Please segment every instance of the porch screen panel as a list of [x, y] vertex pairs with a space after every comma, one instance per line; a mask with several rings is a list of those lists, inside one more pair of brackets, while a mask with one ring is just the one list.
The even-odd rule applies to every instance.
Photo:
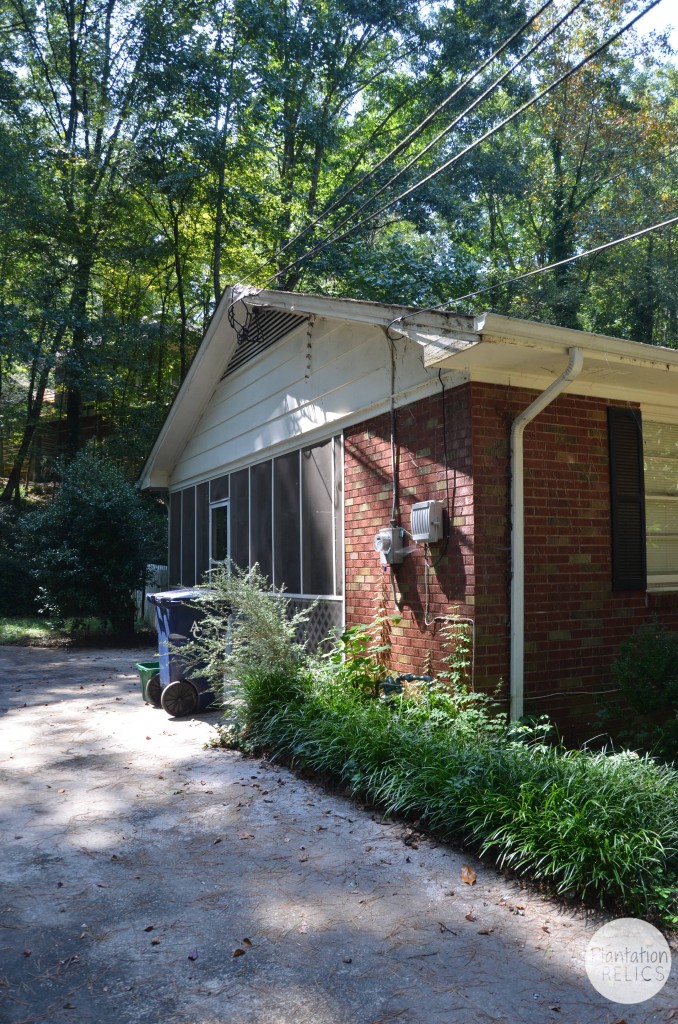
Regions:
[[302, 592], [308, 594], [334, 594], [334, 566], [333, 501], [334, 481], [333, 440], [301, 451], [302, 488]]
[[262, 574], [271, 580], [273, 571], [272, 550], [272, 462], [268, 462], [250, 467], [250, 558], [251, 564], [258, 563]]
[[276, 458], [273, 462], [274, 496], [274, 583], [277, 588], [284, 586], [289, 593], [296, 594], [301, 593], [300, 559], [301, 555], [300, 532], [300, 453], [296, 451]]
[[196, 579], [196, 540], [195, 527], [196, 523], [195, 508], [195, 487], [190, 487], [182, 490], [182, 526], [181, 531], [182, 541], [181, 545], [182, 549], [181, 583], [186, 586], [194, 586]]
[[245, 469], [232, 474], [230, 478], [230, 512], [231, 516], [230, 533], [231, 548], [230, 553], [232, 561], [241, 568], [247, 568], [249, 564], [249, 518], [250, 514], [249, 503], [249, 470]]
[[209, 566], [209, 483], [201, 483], [196, 490], [196, 582], [202, 582], [203, 577]]
[[225, 500], [229, 497], [229, 484], [230, 476], [226, 474], [210, 481], [210, 501], [213, 503]]
[[181, 538], [182, 534], [181, 511], [182, 507], [181, 492], [175, 492], [170, 495], [169, 524], [168, 581], [171, 587], [181, 583]]
[[608, 411], [611, 499], [613, 589], [618, 590], [645, 589], [646, 583], [645, 511], [642, 430], [640, 410], [610, 407]]

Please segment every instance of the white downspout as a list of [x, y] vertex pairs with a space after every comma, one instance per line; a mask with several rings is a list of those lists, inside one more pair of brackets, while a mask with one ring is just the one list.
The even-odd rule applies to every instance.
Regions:
[[584, 359], [582, 349], [574, 347], [569, 349], [569, 361], [566, 370], [513, 421], [511, 432], [511, 613], [510, 638], [510, 720], [516, 721], [523, 716], [524, 668], [524, 600], [525, 594], [524, 495], [523, 435], [526, 426], [563, 391], [581, 372]]

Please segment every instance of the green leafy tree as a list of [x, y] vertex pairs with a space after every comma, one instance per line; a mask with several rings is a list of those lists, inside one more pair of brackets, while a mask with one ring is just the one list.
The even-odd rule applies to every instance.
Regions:
[[111, 622], [115, 629], [123, 633], [133, 633], [135, 610], [133, 592], [143, 586], [147, 564], [162, 556], [166, 526], [162, 508], [142, 497], [126, 479], [122, 471], [84, 448], [71, 462], [61, 465], [62, 477], [53, 500], [25, 517], [24, 524], [34, 557], [34, 575], [40, 590], [44, 609], [65, 618], [95, 616]]

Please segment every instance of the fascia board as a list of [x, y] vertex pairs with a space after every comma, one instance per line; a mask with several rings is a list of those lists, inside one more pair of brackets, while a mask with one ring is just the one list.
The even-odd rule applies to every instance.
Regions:
[[540, 348], [546, 351], [566, 350], [574, 346], [599, 357], [611, 357], [616, 360], [666, 369], [678, 366], [678, 350], [619, 338], [529, 321], [520, 320], [491, 313], [486, 313], [475, 318], [475, 330], [484, 342], [498, 342]]
[[[310, 314], [328, 319], [358, 322], [386, 328], [393, 324], [393, 335], [406, 334], [414, 338], [418, 328], [430, 329], [430, 337], [443, 337], [460, 333], [475, 337], [473, 316], [433, 311], [419, 311], [415, 308], [369, 301], [274, 291], [263, 291], [244, 298], [245, 303], [250, 306], [279, 308], [294, 312]], [[400, 323], [403, 317], [408, 319]]]

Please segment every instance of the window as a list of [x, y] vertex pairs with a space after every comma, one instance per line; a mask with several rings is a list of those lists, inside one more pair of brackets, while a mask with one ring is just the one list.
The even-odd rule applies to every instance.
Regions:
[[678, 589], [678, 424], [642, 422], [639, 409], [609, 408], [608, 413], [610, 460], [613, 574], [613, 587], [618, 590], [643, 589]]
[[648, 583], [651, 587], [678, 586], [678, 425], [652, 422], [645, 422], [643, 430], [643, 440], [645, 483], [645, 499]]
[[230, 547], [229, 542], [229, 501], [210, 507], [210, 563], [220, 563], [228, 560]]

